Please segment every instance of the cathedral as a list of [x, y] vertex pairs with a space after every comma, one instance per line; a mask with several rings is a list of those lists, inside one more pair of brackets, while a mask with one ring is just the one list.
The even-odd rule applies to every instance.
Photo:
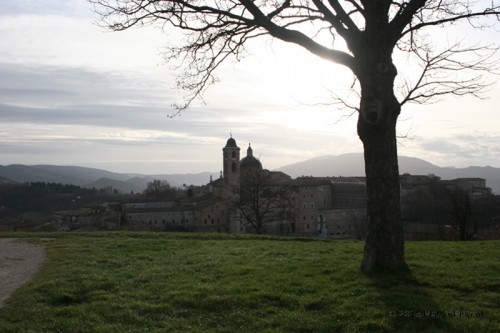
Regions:
[[[223, 153], [223, 168], [220, 179], [210, 182], [209, 187], [213, 197], [225, 203], [232, 212], [227, 220], [230, 225], [225, 228], [231, 232], [253, 232], [283, 235], [314, 235], [337, 238], [362, 238], [365, 232], [366, 218], [365, 186], [363, 178], [327, 177], [301, 177], [294, 179], [282, 172], [265, 170], [261, 162], [254, 156], [252, 146], [248, 146], [246, 156], [240, 159], [240, 149], [232, 135], [222, 149]], [[262, 207], [258, 205], [249, 206], [247, 202], [259, 202]]]
[[280, 172], [273, 172], [263, 169], [262, 164], [253, 154], [253, 150], [250, 144], [248, 145], [246, 156], [240, 159], [240, 149], [237, 145], [235, 139], [231, 136], [227, 141], [225, 146], [222, 148], [223, 154], [223, 169], [221, 172], [221, 178], [217, 181], [210, 183], [212, 192], [216, 197], [228, 199], [232, 197], [237, 198], [239, 197], [242, 184], [244, 185], [252, 175], [264, 173], [268, 176], [272, 174], [275, 179], [278, 175], [290, 181], [290, 177]]

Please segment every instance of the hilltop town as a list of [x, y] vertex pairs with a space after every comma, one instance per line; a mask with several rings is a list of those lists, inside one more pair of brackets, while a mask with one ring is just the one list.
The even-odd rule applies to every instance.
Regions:
[[[283, 172], [266, 170], [254, 155], [252, 145], [247, 146], [246, 154], [242, 158], [241, 149], [234, 138], [230, 137], [222, 149], [222, 170], [219, 177], [202, 186], [190, 186], [172, 196], [172, 192], [166, 198], [159, 195], [105, 203], [98, 206], [82, 208], [76, 211], [62, 212], [52, 217], [52, 221], [62, 230], [72, 230], [82, 228], [164, 231], [178, 231], [232, 233], [258, 233], [278, 235], [310, 236], [337, 239], [363, 239], [367, 233], [366, 194], [364, 177], [298, 177], [294, 179]], [[487, 216], [487, 222], [478, 222], [471, 209], [477, 201], [483, 205], [498, 197], [492, 194], [483, 178], [463, 178], [444, 181], [433, 175], [413, 175], [405, 174], [400, 177], [401, 185], [401, 198], [405, 235], [406, 239], [461, 239], [498, 237], [498, 217]]]

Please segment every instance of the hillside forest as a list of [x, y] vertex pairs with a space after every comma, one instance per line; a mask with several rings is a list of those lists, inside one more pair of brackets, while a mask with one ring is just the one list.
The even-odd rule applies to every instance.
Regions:
[[0, 183], [0, 230], [7, 230], [46, 231], [45, 224], [49, 221], [51, 216], [61, 211], [75, 211], [83, 207], [99, 206], [106, 202], [128, 201], [140, 198], [151, 200], [159, 199], [166, 200], [177, 197], [179, 189], [170, 186], [168, 182], [161, 180], [156, 180], [149, 183], [147, 188], [141, 193], [123, 193], [111, 187], [99, 188], [87, 188], [68, 184], [37, 182], [15, 183]]

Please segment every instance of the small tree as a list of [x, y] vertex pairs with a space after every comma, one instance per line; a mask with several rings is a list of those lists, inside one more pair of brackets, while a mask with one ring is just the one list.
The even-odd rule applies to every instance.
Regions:
[[[477, 96], [487, 84], [481, 75], [494, 69], [493, 55], [497, 49], [489, 45], [466, 46], [462, 42], [434, 45], [425, 33], [433, 29], [445, 27], [464, 21], [478, 28], [486, 28], [487, 24], [478, 20], [489, 17], [497, 20], [500, 16], [500, 5], [495, 1], [451, 0], [226, 0], [88, 0], [94, 3], [104, 25], [116, 31], [146, 24], [170, 25], [186, 32], [183, 44], [171, 47], [167, 60], [183, 59], [186, 71], [179, 79], [179, 87], [188, 91], [187, 99], [177, 107], [180, 113], [215, 80], [214, 71], [229, 58], [241, 59], [249, 41], [265, 35], [300, 46], [317, 56], [349, 68], [356, 79], [359, 99], [353, 107], [343, 99], [341, 103], [354, 109], [358, 115], [357, 131], [364, 147], [367, 194], [368, 232], [361, 268], [363, 272], [378, 268], [395, 269], [405, 267], [404, 244], [400, 207], [400, 193], [396, 133], [396, 124], [403, 105], [410, 102], [426, 103], [447, 94], [460, 95], [471, 94]], [[413, 69], [405, 73], [406, 68], [396, 68], [392, 57], [395, 52], [406, 53], [421, 69], [416, 77]], [[398, 74], [402, 77], [400, 93], [395, 87]], [[338, 43], [339, 38], [346, 43]]]
[[[487, 229], [491, 227], [500, 222], [500, 196], [492, 194], [477, 198], [472, 201], [472, 215], [473, 223], [476, 223], [479, 230], [482, 229]], [[492, 235], [488, 235], [491, 237], [496, 237]]]
[[351, 209], [353, 210], [347, 211], [347, 218], [348, 222], [352, 225], [355, 237], [359, 240], [362, 240], [366, 238], [367, 230], [366, 220], [367, 220], [366, 216], [366, 212], [365, 212], [361, 210]]
[[167, 180], [163, 180], [156, 179], [148, 183], [147, 188], [143, 192], [144, 196], [151, 197], [157, 199], [171, 199], [175, 198], [176, 194], [175, 189], [171, 187]]
[[412, 190], [408, 197], [408, 207], [404, 214], [405, 220], [420, 223], [443, 225], [449, 224], [450, 218], [451, 205], [449, 192], [445, 185], [440, 180], [432, 179], [429, 183], [421, 185]]
[[422, 223], [440, 225], [444, 228], [446, 225], [450, 225], [456, 233], [456, 238], [463, 241], [472, 239], [477, 233], [481, 226], [485, 227], [490, 225], [492, 216], [495, 216], [495, 209], [500, 212], [500, 208], [496, 207], [493, 195], [487, 195], [481, 198], [473, 199], [470, 193], [458, 186], [448, 186], [438, 180], [434, 180], [427, 184], [422, 185], [413, 190], [409, 197], [409, 202], [408, 209], [405, 216], [407, 220]]
[[449, 190], [450, 208], [451, 208], [450, 213], [452, 217], [452, 223], [454, 227], [457, 232], [459, 240], [463, 241], [472, 239], [472, 238], [477, 232], [477, 224], [472, 218], [472, 199], [469, 193], [463, 189], [459, 187], [454, 188]]
[[278, 184], [273, 184], [267, 170], [253, 170], [245, 173], [240, 185], [240, 195], [239, 200], [235, 203], [235, 207], [239, 210], [241, 216], [245, 224], [250, 226], [257, 234], [263, 233], [265, 226], [281, 221], [288, 208], [287, 192], [285, 187]]

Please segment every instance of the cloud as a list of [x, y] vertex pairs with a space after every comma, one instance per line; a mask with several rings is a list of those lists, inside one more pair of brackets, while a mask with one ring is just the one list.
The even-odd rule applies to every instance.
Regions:
[[116, 73], [95, 69], [61, 65], [57, 66], [49, 65], [26, 65], [11, 63], [0, 63], [0, 101], [5, 104], [42, 107], [47, 106], [64, 106], [90, 104], [104, 105], [108, 104], [125, 105], [142, 105], [145, 101], [151, 106], [172, 105], [173, 99], [167, 83], [157, 79], [143, 76], [144, 74], [137, 72], [122, 72]]
[[2, 0], [2, 11], [0, 11], [0, 16], [25, 14], [48, 15], [83, 16], [88, 10], [89, 6], [85, 0], [74, 0], [70, 1], [64, 0], [46, 0], [42, 1], [36, 0]]
[[422, 140], [419, 145], [423, 152], [438, 161], [440, 165], [451, 165], [450, 161], [453, 161], [454, 166], [464, 166], [477, 165], [481, 166], [488, 165], [498, 166], [498, 156], [500, 156], [500, 148], [497, 143], [500, 142], [500, 135], [497, 133], [475, 131], [469, 134], [455, 134], [444, 137], [434, 137], [430, 139]]
[[[257, 156], [261, 157], [266, 167], [273, 169], [300, 159], [335, 153], [352, 152], [352, 146], [359, 150], [360, 145], [355, 135], [350, 139], [343, 138], [344, 124], [332, 126], [335, 116], [326, 111], [303, 105], [279, 105], [271, 99], [254, 98], [250, 95], [234, 104], [223, 99], [225, 93], [231, 96], [233, 87], [217, 90], [208, 105], [198, 104], [174, 118], [167, 117], [174, 111], [171, 106], [178, 96], [177, 92], [169, 91], [167, 84], [156, 76], [148, 76], [139, 71], [112, 71], [64, 65], [31, 65], [0, 63], [0, 141], [0, 153], [5, 161], [30, 164], [37, 163], [60, 164], [99, 165], [117, 170], [120, 162], [137, 172], [190, 172], [219, 169], [221, 150], [231, 131], [238, 141], [244, 156], [248, 141], [252, 142]], [[337, 131], [341, 133], [336, 136], [331, 134]]]

